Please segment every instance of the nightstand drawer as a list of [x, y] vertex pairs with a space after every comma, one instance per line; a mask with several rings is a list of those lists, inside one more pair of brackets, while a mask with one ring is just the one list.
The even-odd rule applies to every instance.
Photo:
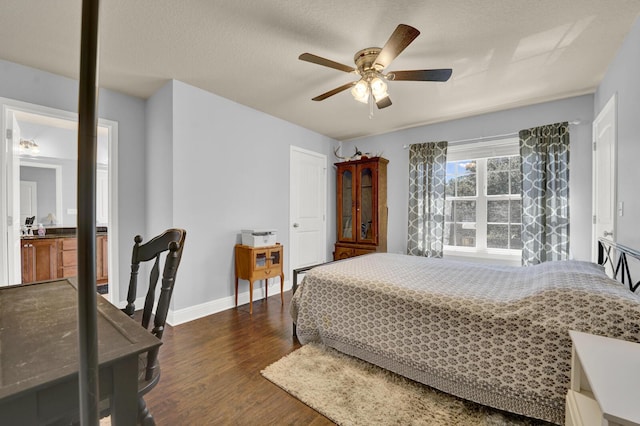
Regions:
[[257, 270], [253, 271], [252, 276], [253, 280], [261, 280], [269, 278], [279, 277], [281, 273], [281, 269], [277, 267], [269, 267], [269, 268]]
[[594, 399], [580, 393], [569, 390], [566, 397], [565, 424], [567, 426], [600, 426], [601, 424], [602, 414], [597, 403]]
[[604, 425], [615, 426], [640, 425], [640, 409], [637, 404], [637, 392], [640, 381], [640, 369], [637, 368], [640, 351], [640, 343], [569, 330], [572, 343], [572, 354], [570, 384], [566, 397], [565, 421], [567, 426], [597, 426]]

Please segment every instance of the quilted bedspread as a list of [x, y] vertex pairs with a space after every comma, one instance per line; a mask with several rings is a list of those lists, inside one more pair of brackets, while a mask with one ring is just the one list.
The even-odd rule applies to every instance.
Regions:
[[570, 329], [633, 341], [640, 341], [640, 297], [606, 276], [599, 265], [578, 261], [550, 262], [528, 267], [497, 266], [384, 253], [362, 256], [314, 268], [307, 273], [292, 302], [292, 312], [301, 344], [317, 341], [448, 393], [492, 407], [559, 424], [564, 422], [565, 398], [569, 383], [571, 352]]

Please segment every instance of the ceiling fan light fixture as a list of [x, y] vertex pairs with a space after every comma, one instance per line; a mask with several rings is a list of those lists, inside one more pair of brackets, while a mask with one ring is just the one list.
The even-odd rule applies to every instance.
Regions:
[[38, 154], [40, 151], [39, 145], [32, 139], [31, 140], [21, 139], [19, 143], [19, 149], [21, 153], [32, 155]]
[[355, 84], [351, 90], [351, 94], [352, 94], [355, 100], [364, 103], [368, 103], [370, 91], [369, 85], [363, 78]]
[[376, 101], [378, 101], [388, 96], [387, 89], [387, 84], [380, 77], [376, 76], [370, 81], [370, 85], [371, 91]]
[[448, 81], [452, 73], [451, 68], [396, 71], [388, 71], [387, 68], [397, 56], [405, 50], [421, 32], [417, 29], [405, 24], [399, 24], [382, 48], [376, 47], [368, 47], [357, 52], [354, 56], [355, 68], [309, 53], [304, 53], [299, 56], [300, 60], [324, 66], [348, 73], [357, 75], [361, 78], [356, 82], [347, 83], [313, 98], [312, 101], [321, 101], [344, 91], [350, 89], [355, 100], [369, 105], [370, 119], [373, 115], [374, 104], [379, 109], [384, 109], [392, 105], [387, 89], [388, 81], [426, 81], [443, 82]]

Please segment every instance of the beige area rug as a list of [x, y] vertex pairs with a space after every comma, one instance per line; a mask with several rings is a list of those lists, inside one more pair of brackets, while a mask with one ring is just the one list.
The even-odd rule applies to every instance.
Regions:
[[529, 419], [501, 412], [448, 395], [407, 379], [363, 361], [346, 355], [320, 344], [307, 344], [261, 371], [263, 376], [287, 392], [339, 425], [425, 425], [444, 426], [459, 425], [463, 426], [534, 425], [549, 425], [549, 423]]

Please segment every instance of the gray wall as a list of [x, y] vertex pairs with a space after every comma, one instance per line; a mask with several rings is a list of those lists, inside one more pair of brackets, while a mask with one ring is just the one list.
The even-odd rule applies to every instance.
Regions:
[[[176, 286], [173, 302], [175, 310], [182, 309], [234, 296], [233, 247], [240, 239], [240, 230], [248, 228], [277, 228], [278, 241], [285, 245], [285, 279], [290, 280], [288, 259], [289, 237], [289, 151], [291, 145], [322, 153], [332, 162], [332, 147], [338, 143], [329, 138], [210, 93], [174, 80], [171, 95], [165, 92], [167, 86], [149, 101], [148, 120], [156, 123], [166, 119], [170, 104], [172, 112], [171, 127], [164, 124], [159, 149], [170, 154], [170, 170], [162, 171], [166, 164], [151, 148], [155, 141], [149, 140], [148, 162], [150, 182], [149, 186], [155, 185], [153, 178], [165, 172], [173, 175], [171, 188], [148, 188], [149, 205], [165, 206], [171, 197], [172, 215], [160, 213], [166, 223], [154, 218], [154, 231], [172, 226], [186, 228], [187, 240], [180, 270], [180, 285]], [[327, 206], [329, 217], [334, 217], [335, 204], [334, 199], [335, 175], [329, 167], [327, 182]], [[328, 239], [331, 244], [335, 221], [327, 221]], [[248, 282], [242, 281], [239, 292], [248, 291]], [[170, 132], [173, 139], [169, 148], [166, 137]], [[150, 208], [147, 216], [151, 219], [156, 213]], [[330, 245], [326, 251], [329, 259]]]
[[595, 117], [615, 92], [617, 95], [617, 200], [624, 202], [624, 215], [617, 218], [617, 225], [616, 238], [618, 242], [636, 249], [640, 249], [640, 227], [637, 223], [640, 219], [640, 200], [638, 186], [640, 182], [640, 169], [638, 162], [640, 155], [640, 18], [630, 31], [616, 57], [609, 66], [604, 78], [595, 94], [594, 111]]
[[[145, 192], [144, 156], [145, 126], [145, 104], [144, 100], [105, 89], [100, 89], [98, 115], [103, 118], [118, 122], [118, 209], [119, 231], [118, 239], [124, 250], [119, 250], [119, 279], [112, 282], [118, 282], [120, 297], [125, 300], [128, 286], [130, 257], [134, 236], [144, 230], [146, 213], [144, 196]], [[16, 100], [68, 111], [77, 112], [78, 96], [78, 81], [2, 60], [0, 60], [0, 96]]]
[[144, 197], [148, 212], [145, 233], [145, 240], [162, 232], [173, 224], [173, 85], [173, 81], [170, 81], [161, 88], [151, 97], [147, 100], [146, 115], [147, 136], [145, 146], [146, 177], [147, 185]]
[[571, 126], [570, 183], [571, 247], [572, 254], [576, 259], [590, 260], [591, 230], [591, 125], [593, 119], [593, 95], [587, 95], [578, 97], [492, 113], [398, 131], [382, 135], [343, 142], [343, 155], [353, 154], [355, 145], [363, 152], [383, 152], [382, 156], [389, 159], [388, 172], [388, 205], [389, 209], [388, 252], [406, 253], [408, 189], [408, 150], [402, 147], [409, 144], [443, 140], [453, 141], [513, 133], [526, 128], [563, 121], [580, 120], [580, 124]]

